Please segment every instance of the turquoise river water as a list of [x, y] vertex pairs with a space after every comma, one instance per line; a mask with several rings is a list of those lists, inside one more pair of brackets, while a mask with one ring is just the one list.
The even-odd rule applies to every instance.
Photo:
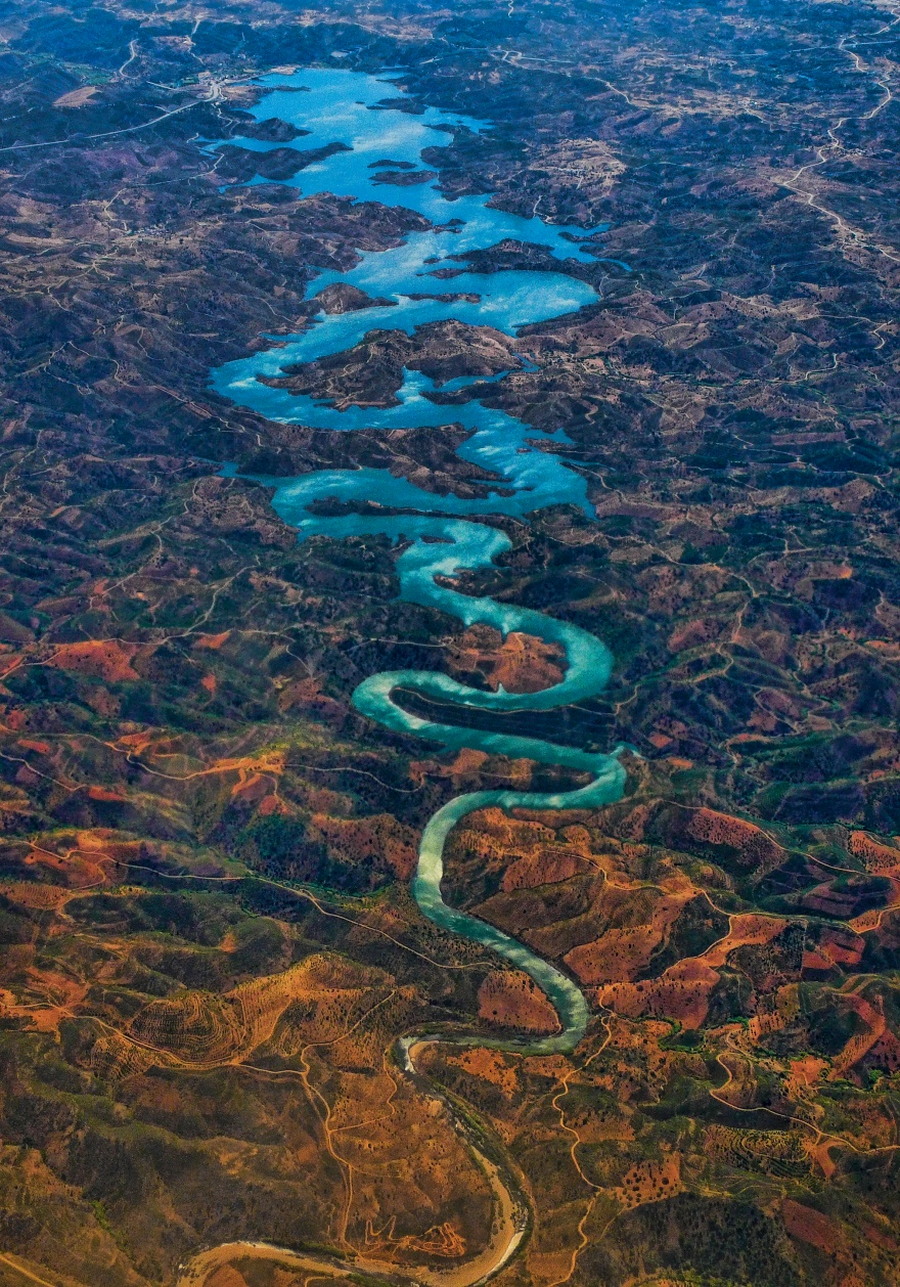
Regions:
[[[435, 495], [385, 471], [370, 468], [318, 471], [295, 478], [258, 478], [273, 488], [272, 505], [304, 540], [318, 534], [338, 538], [379, 532], [404, 545], [396, 558], [401, 600], [437, 608], [465, 623], [527, 633], [558, 645], [565, 652], [565, 676], [555, 685], [531, 694], [480, 691], [441, 673], [408, 669], [377, 673], [359, 684], [352, 699], [359, 712], [386, 728], [425, 739], [450, 751], [466, 748], [572, 769], [588, 779], [580, 788], [550, 793], [491, 790], [460, 795], [438, 811], [424, 828], [412, 890], [424, 916], [451, 933], [483, 945], [529, 974], [556, 1007], [559, 1031], [532, 1039], [500, 1039], [432, 1032], [401, 1038], [396, 1051], [400, 1065], [424, 1097], [441, 1102], [493, 1195], [493, 1215], [486, 1245], [444, 1268], [426, 1264], [412, 1268], [371, 1258], [347, 1245], [339, 1255], [293, 1250], [261, 1242], [226, 1243], [201, 1251], [179, 1269], [178, 1287], [202, 1287], [219, 1266], [235, 1260], [265, 1260], [321, 1276], [425, 1287], [476, 1287], [501, 1270], [523, 1245], [533, 1214], [519, 1171], [498, 1140], [415, 1066], [419, 1050], [436, 1041], [493, 1046], [530, 1054], [569, 1053], [584, 1036], [590, 1016], [586, 998], [572, 978], [500, 929], [444, 903], [441, 891], [445, 842], [457, 822], [481, 807], [550, 810], [599, 807], [621, 797], [626, 777], [617, 752], [596, 754], [538, 739], [427, 721], [405, 710], [393, 696], [401, 687], [456, 709], [543, 711], [590, 698], [607, 685], [612, 659], [604, 644], [582, 629], [527, 609], [460, 593], [447, 583], [459, 570], [484, 568], [511, 546], [503, 531], [472, 516], [525, 516], [543, 506], [567, 502], [587, 510], [584, 480], [539, 445], [547, 435], [480, 401], [474, 393], [450, 413], [471, 432], [457, 454], [494, 472], [497, 489], [481, 499]], [[212, 376], [220, 394], [271, 419], [338, 431], [445, 425], [449, 409], [428, 398], [435, 385], [421, 374], [407, 371], [395, 406], [382, 410], [337, 407], [260, 382], [291, 366], [350, 349], [375, 327], [412, 332], [425, 323], [450, 318], [472, 325], [490, 325], [513, 337], [521, 327], [580, 309], [598, 298], [592, 287], [562, 270], [566, 261], [595, 261], [597, 229], [554, 226], [494, 209], [483, 195], [447, 200], [432, 175], [413, 186], [385, 185], [374, 177], [387, 170], [422, 171], [422, 150], [447, 144], [455, 131], [482, 132], [487, 123], [435, 109], [403, 110], [403, 96], [393, 80], [341, 69], [308, 69], [265, 77], [253, 115], [260, 121], [275, 117], [304, 131], [299, 147], [345, 146], [286, 181], [305, 198], [320, 193], [411, 208], [429, 222], [391, 249], [361, 254], [349, 272], [321, 272], [309, 286], [310, 298], [332, 283], [348, 282], [377, 302], [356, 312], [319, 315], [301, 334], [272, 337], [273, 347], [222, 366]], [[561, 271], [470, 272], [465, 256], [507, 240], [539, 245], [560, 263]], [[345, 503], [345, 511], [324, 516], [313, 511], [313, 502], [332, 498]], [[245, 137], [231, 142], [260, 153], [279, 145]], [[477, 382], [464, 377], [442, 387], [459, 390]], [[373, 513], [371, 501], [404, 514]], [[450, 268], [457, 276], [431, 276]]]
[[[426, 721], [404, 709], [392, 696], [399, 687], [452, 706], [498, 711], [549, 710], [596, 695], [608, 681], [612, 658], [603, 643], [583, 630], [528, 609], [462, 594], [437, 580], [488, 565], [511, 545], [504, 532], [466, 516], [523, 515], [548, 504], [571, 503], [586, 509], [585, 481], [539, 445], [547, 435], [472, 397], [448, 414], [472, 432], [458, 454], [494, 472], [498, 489], [482, 499], [438, 496], [380, 469], [322, 470], [294, 478], [259, 478], [274, 487], [273, 506], [304, 538], [382, 533], [406, 546], [396, 559], [402, 600], [440, 609], [463, 622], [534, 635], [563, 648], [567, 664], [562, 681], [535, 694], [477, 690], [440, 673], [412, 670], [381, 672], [360, 683], [352, 698], [359, 711], [388, 729], [420, 737], [452, 751], [465, 747], [590, 773], [587, 786], [553, 793], [482, 791], [456, 797], [431, 818], [423, 833], [413, 891], [423, 915], [445, 929], [486, 946], [528, 973], [552, 1000], [560, 1020], [560, 1032], [517, 1046], [534, 1052], [571, 1051], [587, 1029], [588, 1007], [580, 988], [567, 975], [500, 930], [445, 903], [441, 894], [444, 842], [460, 818], [486, 806], [548, 810], [598, 807], [621, 797], [625, 776], [617, 753], [595, 754], [537, 739]], [[433, 176], [409, 187], [378, 183], [374, 176], [387, 170], [421, 170], [424, 149], [448, 144], [454, 131], [483, 132], [487, 123], [440, 110], [402, 111], [403, 95], [391, 80], [342, 69], [308, 69], [266, 77], [253, 115], [260, 121], [275, 117], [306, 132], [297, 144], [304, 149], [339, 143], [345, 147], [285, 181], [305, 198], [321, 193], [409, 208], [428, 220], [428, 230], [411, 232], [396, 248], [361, 254], [346, 273], [321, 272], [309, 286], [310, 297], [335, 282], [349, 283], [382, 303], [343, 314], [320, 314], [302, 334], [274, 337], [278, 345], [226, 364], [212, 374], [216, 391], [270, 419], [341, 431], [445, 424], [449, 410], [428, 398], [435, 385], [423, 375], [408, 370], [395, 407], [344, 409], [262, 383], [258, 377], [281, 375], [285, 367], [348, 350], [376, 327], [412, 332], [424, 323], [451, 318], [472, 325], [490, 325], [513, 337], [520, 327], [571, 312], [598, 300], [594, 287], [561, 271], [469, 272], [464, 257], [507, 240], [540, 245], [558, 261], [597, 261], [596, 229], [554, 226], [494, 209], [483, 195], [446, 199]], [[312, 502], [334, 497], [351, 507], [349, 512], [324, 517], [310, 511]], [[411, 511], [401, 516], [351, 512], [353, 503], [371, 504]], [[230, 142], [257, 153], [284, 145], [240, 137]], [[458, 390], [473, 382], [464, 377], [443, 385]], [[411, 298], [449, 291], [456, 299]], [[459, 274], [448, 279], [432, 275], [448, 267]], [[472, 1037], [479, 1044], [517, 1045]]]

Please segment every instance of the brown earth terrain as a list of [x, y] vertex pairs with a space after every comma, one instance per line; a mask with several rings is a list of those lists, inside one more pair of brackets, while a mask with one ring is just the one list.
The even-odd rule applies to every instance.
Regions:
[[[505, 1287], [805, 1287], [896, 1287], [898, 1276], [900, 837], [896, 427], [896, 11], [886, 3], [466, 3], [452, 10], [421, 0], [297, 7], [281, 1], [20, 3], [0, 8], [4, 392], [0, 457], [0, 1284], [7, 1287], [168, 1287], [199, 1248], [265, 1241], [317, 1258], [315, 1270], [236, 1250], [211, 1268], [202, 1287], [299, 1287], [328, 1276], [328, 1259], [452, 1270], [490, 1241], [491, 1186], [446, 1107], [398, 1073], [395, 1038], [427, 1027], [510, 1038], [553, 1029], [548, 1003], [503, 962], [424, 921], [407, 890], [421, 827], [455, 793], [492, 787], [567, 789], [570, 774], [467, 750], [451, 757], [366, 722], [349, 703], [355, 684], [381, 668], [437, 668], [478, 687], [528, 693], [558, 681], [563, 659], [541, 640], [480, 629], [397, 599], [396, 552], [380, 536], [298, 544], [256, 483], [217, 475], [225, 460], [264, 475], [375, 465], [440, 495], [486, 496], [492, 477], [459, 457], [453, 406], [473, 396], [568, 438], [543, 445], [585, 476], [592, 516], [562, 505], [497, 525], [512, 543], [494, 568], [458, 577], [457, 588], [555, 614], [600, 636], [615, 656], [604, 697], [557, 713], [501, 716], [494, 726], [596, 749], [629, 743], [627, 796], [601, 812], [470, 814], [448, 845], [446, 897], [528, 943], [583, 985], [592, 1022], [574, 1057], [428, 1045], [420, 1066], [499, 1142], [532, 1204], [527, 1238], [496, 1280]], [[372, 428], [351, 435], [267, 422], [210, 391], [209, 369], [301, 329], [315, 313], [369, 305], [344, 287], [305, 298], [311, 277], [421, 229], [393, 175], [378, 204], [291, 195], [277, 181], [315, 160], [295, 130], [264, 121], [270, 181], [243, 187], [254, 157], [231, 145], [218, 163], [201, 143], [249, 134], [254, 74], [332, 60], [365, 71], [394, 67], [414, 101], [493, 121], [484, 135], [454, 135], [423, 159], [446, 193], [487, 192], [502, 209], [595, 227], [597, 259], [563, 266], [600, 289], [597, 304], [508, 338], [484, 326], [372, 332], [355, 350], [284, 376], [283, 387], [373, 409]], [[444, 394], [446, 428], [379, 431], [406, 365], [437, 380], [511, 372], [502, 382]], [[471, 257], [479, 271], [549, 264], [540, 248], [510, 242]]]

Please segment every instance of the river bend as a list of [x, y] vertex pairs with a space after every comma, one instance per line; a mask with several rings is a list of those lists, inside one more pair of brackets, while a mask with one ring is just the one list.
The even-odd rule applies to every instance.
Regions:
[[[570, 1052], [583, 1037], [590, 1017], [584, 994], [568, 975], [498, 928], [444, 903], [441, 890], [445, 844], [456, 823], [475, 810], [598, 808], [621, 797], [626, 777], [617, 752], [597, 754], [532, 738], [426, 720], [405, 710], [393, 696], [401, 688], [453, 707], [498, 711], [548, 710], [596, 696], [608, 682], [612, 659], [605, 645], [586, 631], [538, 612], [460, 593], [447, 584], [459, 571], [487, 567], [511, 545], [502, 530], [466, 517], [500, 515], [521, 518], [545, 505], [567, 503], [587, 509], [584, 480], [541, 446], [541, 439], [566, 440], [562, 427], [550, 436], [473, 397], [452, 407], [452, 419], [471, 431], [457, 454], [491, 471], [499, 481], [486, 497], [439, 496], [380, 469], [321, 470], [294, 478], [259, 478], [273, 488], [272, 504], [303, 540], [315, 535], [342, 537], [379, 533], [404, 546], [396, 560], [401, 599], [441, 610], [463, 622], [534, 635], [563, 649], [566, 669], [560, 682], [534, 694], [476, 690], [442, 673], [409, 669], [378, 673], [361, 682], [352, 696], [357, 710], [387, 729], [425, 739], [450, 751], [466, 748], [568, 768], [589, 777], [585, 785], [561, 792], [480, 791], [453, 798], [430, 819], [423, 832], [412, 890], [421, 912], [445, 930], [482, 944], [531, 976], [557, 1009], [559, 1031], [530, 1041], [419, 1033], [399, 1040], [397, 1062], [424, 1094], [440, 1098], [495, 1193], [495, 1220], [488, 1246], [448, 1270], [406, 1269], [362, 1258], [343, 1262], [259, 1243], [227, 1244], [201, 1253], [181, 1270], [180, 1287], [202, 1284], [217, 1265], [238, 1258], [261, 1258], [344, 1277], [350, 1273], [450, 1287], [474, 1287], [508, 1263], [526, 1236], [529, 1212], [517, 1171], [495, 1140], [460, 1116], [452, 1102], [416, 1068], [416, 1052], [437, 1040], [537, 1053]], [[596, 262], [598, 229], [553, 226], [495, 209], [484, 195], [446, 199], [431, 175], [414, 184], [386, 185], [376, 174], [422, 171], [424, 149], [445, 145], [454, 131], [482, 132], [488, 123], [437, 109], [403, 110], [403, 95], [390, 78], [321, 67], [262, 78], [260, 99], [250, 112], [260, 122], [274, 117], [303, 131], [302, 149], [344, 145], [284, 182], [306, 197], [322, 193], [410, 208], [430, 224], [388, 250], [364, 253], [347, 273], [321, 272], [308, 287], [310, 298], [338, 281], [356, 287], [377, 302], [348, 313], [321, 313], [301, 334], [277, 337], [277, 345], [220, 367], [211, 377], [217, 392], [269, 419], [340, 431], [445, 425], [449, 409], [428, 397], [437, 386], [421, 373], [406, 370], [396, 405], [385, 409], [335, 406], [261, 381], [294, 366], [348, 350], [374, 328], [413, 332], [427, 322], [449, 320], [493, 327], [514, 338], [520, 327], [571, 312], [598, 300], [593, 287], [562, 271], [564, 261]], [[466, 256], [508, 240], [542, 246], [561, 266], [561, 270], [475, 272], [466, 267]], [[228, 142], [259, 154], [284, 144], [239, 137]], [[343, 513], [314, 513], [314, 502], [334, 498], [345, 504]], [[409, 511], [398, 516], [371, 512], [373, 497], [384, 507]], [[464, 378], [441, 385], [444, 391], [486, 381]]]

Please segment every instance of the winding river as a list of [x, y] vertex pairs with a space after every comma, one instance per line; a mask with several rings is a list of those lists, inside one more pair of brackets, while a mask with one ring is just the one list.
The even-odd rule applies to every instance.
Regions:
[[[475, 810], [596, 808], [620, 798], [626, 777], [618, 753], [595, 754], [533, 738], [433, 722], [406, 711], [393, 696], [400, 688], [452, 707], [502, 712], [552, 709], [597, 695], [608, 681], [612, 659], [606, 646], [584, 630], [534, 611], [462, 594], [447, 584], [459, 570], [484, 568], [511, 546], [505, 533], [468, 515], [523, 517], [546, 504], [572, 503], [587, 510], [584, 480], [540, 446], [540, 439], [565, 440], [565, 433], [545, 434], [473, 397], [452, 407], [451, 418], [472, 432], [457, 453], [497, 476], [496, 490], [478, 499], [436, 495], [379, 469], [321, 470], [292, 479], [259, 477], [273, 488], [272, 505], [303, 539], [379, 533], [405, 545], [396, 562], [402, 600], [436, 608], [464, 622], [536, 636], [563, 649], [567, 666], [560, 682], [537, 693], [476, 690], [444, 674], [410, 669], [377, 673], [361, 683], [352, 696], [357, 710], [384, 727], [456, 750], [466, 748], [568, 768], [590, 777], [583, 787], [550, 793], [496, 790], [468, 793], [451, 800], [428, 821], [422, 836], [412, 892], [422, 913], [443, 929], [482, 944], [528, 974], [553, 1002], [560, 1030], [532, 1041], [422, 1033], [399, 1040], [396, 1060], [422, 1094], [441, 1101], [490, 1184], [496, 1205], [489, 1245], [444, 1272], [427, 1266], [410, 1270], [364, 1257], [343, 1261], [255, 1242], [228, 1244], [202, 1252], [181, 1269], [179, 1287], [202, 1285], [216, 1266], [236, 1258], [261, 1258], [334, 1276], [360, 1275], [449, 1287], [474, 1287], [508, 1263], [526, 1235], [529, 1211], [517, 1171], [500, 1146], [417, 1069], [416, 1056], [423, 1046], [440, 1040], [538, 1054], [573, 1051], [586, 1031], [590, 1010], [574, 980], [504, 932], [445, 903], [441, 892], [444, 846], [455, 824]], [[375, 411], [352, 406], [345, 410], [260, 381], [283, 374], [283, 369], [348, 350], [374, 328], [412, 332], [424, 323], [450, 319], [495, 328], [513, 337], [520, 327], [573, 311], [598, 299], [593, 287], [561, 271], [503, 270], [481, 274], [467, 269], [466, 256], [508, 240], [542, 246], [555, 260], [597, 261], [596, 229], [552, 226], [494, 209], [485, 195], [446, 199], [430, 175], [417, 183], [385, 184], [376, 175], [422, 172], [422, 151], [447, 144], [454, 131], [482, 132], [487, 123], [433, 108], [417, 109], [387, 78], [328, 68], [267, 76], [252, 114], [260, 121], [276, 118], [304, 131], [302, 149], [345, 145], [285, 181], [305, 198], [321, 193], [409, 208], [429, 221], [427, 230], [412, 232], [395, 248], [363, 254], [347, 273], [323, 272], [310, 284], [309, 296], [341, 281], [366, 293], [373, 305], [347, 313], [321, 313], [302, 334], [275, 337], [278, 345], [225, 365], [212, 374], [215, 388], [226, 397], [271, 419], [342, 431], [447, 424], [449, 409], [428, 397], [436, 385], [422, 374], [407, 370], [395, 406]], [[261, 153], [284, 144], [240, 137], [229, 142]], [[333, 498], [345, 503], [342, 513], [314, 513], [314, 502]], [[484, 380], [461, 378], [441, 386], [457, 391]], [[371, 509], [372, 499], [404, 514], [381, 514]]]

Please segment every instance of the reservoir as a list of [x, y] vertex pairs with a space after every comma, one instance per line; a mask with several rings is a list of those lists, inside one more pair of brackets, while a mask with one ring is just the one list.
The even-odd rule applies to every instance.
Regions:
[[[401, 599], [441, 610], [464, 622], [537, 636], [563, 649], [567, 667], [560, 683], [530, 694], [477, 690], [443, 674], [412, 669], [378, 673], [360, 683], [352, 698], [359, 711], [384, 727], [456, 750], [467, 748], [564, 767], [588, 776], [584, 786], [553, 793], [482, 791], [457, 797], [432, 816], [423, 833], [413, 891], [423, 915], [454, 934], [479, 942], [529, 974], [556, 1006], [560, 1031], [525, 1043], [458, 1037], [453, 1041], [545, 1052], [572, 1050], [584, 1034], [590, 1014], [582, 991], [569, 976], [502, 931], [445, 903], [441, 893], [445, 841], [458, 820], [481, 807], [552, 809], [596, 808], [621, 797], [625, 776], [617, 751], [600, 755], [531, 738], [427, 721], [405, 710], [393, 697], [400, 687], [452, 706], [501, 711], [547, 710], [594, 697], [608, 682], [612, 659], [604, 644], [582, 629], [525, 608], [459, 593], [445, 583], [461, 570], [486, 567], [511, 545], [506, 535], [488, 523], [465, 521], [473, 515], [522, 517], [543, 506], [568, 502], [587, 511], [584, 480], [541, 446], [541, 439], [566, 440], [562, 427], [547, 435], [474, 397], [449, 408], [428, 397], [437, 386], [422, 373], [406, 370], [394, 407], [343, 408], [261, 382], [292, 367], [351, 349], [375, 328], [412, 334], [425, 323], [447, 320], [495, 328], [514, 338], [519, 328], [572, 312], [598, 299], [594, 287], [561, 270], [565, 261], [596, 262], [598, 229], [556, 226], [495, 209], [484, 195], [447, 198], [422, 160], [424, 150], [447, 145], [455, 131], [482, 132], [488, 123], [433, 108], [419, 109], [390, 80], [344, 69], [308, 69], [261, 80], [262, 95], [251, 111], [259, 122], [275, 118], [300, 130], [302, 150], [331, 147], [331, 153], [284, 181], [304, 198], [322, 194], [405, 207], [429, 223], [390, 249], [361, 253], [349, 272], [322, 271], [309, 285], [309, 298], [339, 282], [357, 288], [374, 302], [347, 313], [320, 313], [301, 334], [272, 337], [274, 346], [221, 366], [211, 377], [217, 392], [269, 419], [336, 431], [441, 426], [451, 417], [471, 432], [458, 454], [497, 475], [497, 488], [484, 497], [439, 496], [380, 469], [321, 470], [293, 478], [257, 478], [273, 488], [272, 504], [303, 540], [317, 534], [337, 538], [379, 533], [405, 545], [396, 562]], [[560, 270], [473, 272], [465, 257], [506, 241], [538, 245], [560, 264]], [[240, 136], [230, 143], [258, 154], [284, 145]], [[324, 516], [311, 512], [312, 503], [334, 498], [346, 505], [346, 513]], [[389, 184], [375, 178], [384, 172], [422, 173], [419, 183]], [[485, 380], [463, 377], [441, 387], [457, 391]], [[403, 514], [371, 513], [371, 500]]]

